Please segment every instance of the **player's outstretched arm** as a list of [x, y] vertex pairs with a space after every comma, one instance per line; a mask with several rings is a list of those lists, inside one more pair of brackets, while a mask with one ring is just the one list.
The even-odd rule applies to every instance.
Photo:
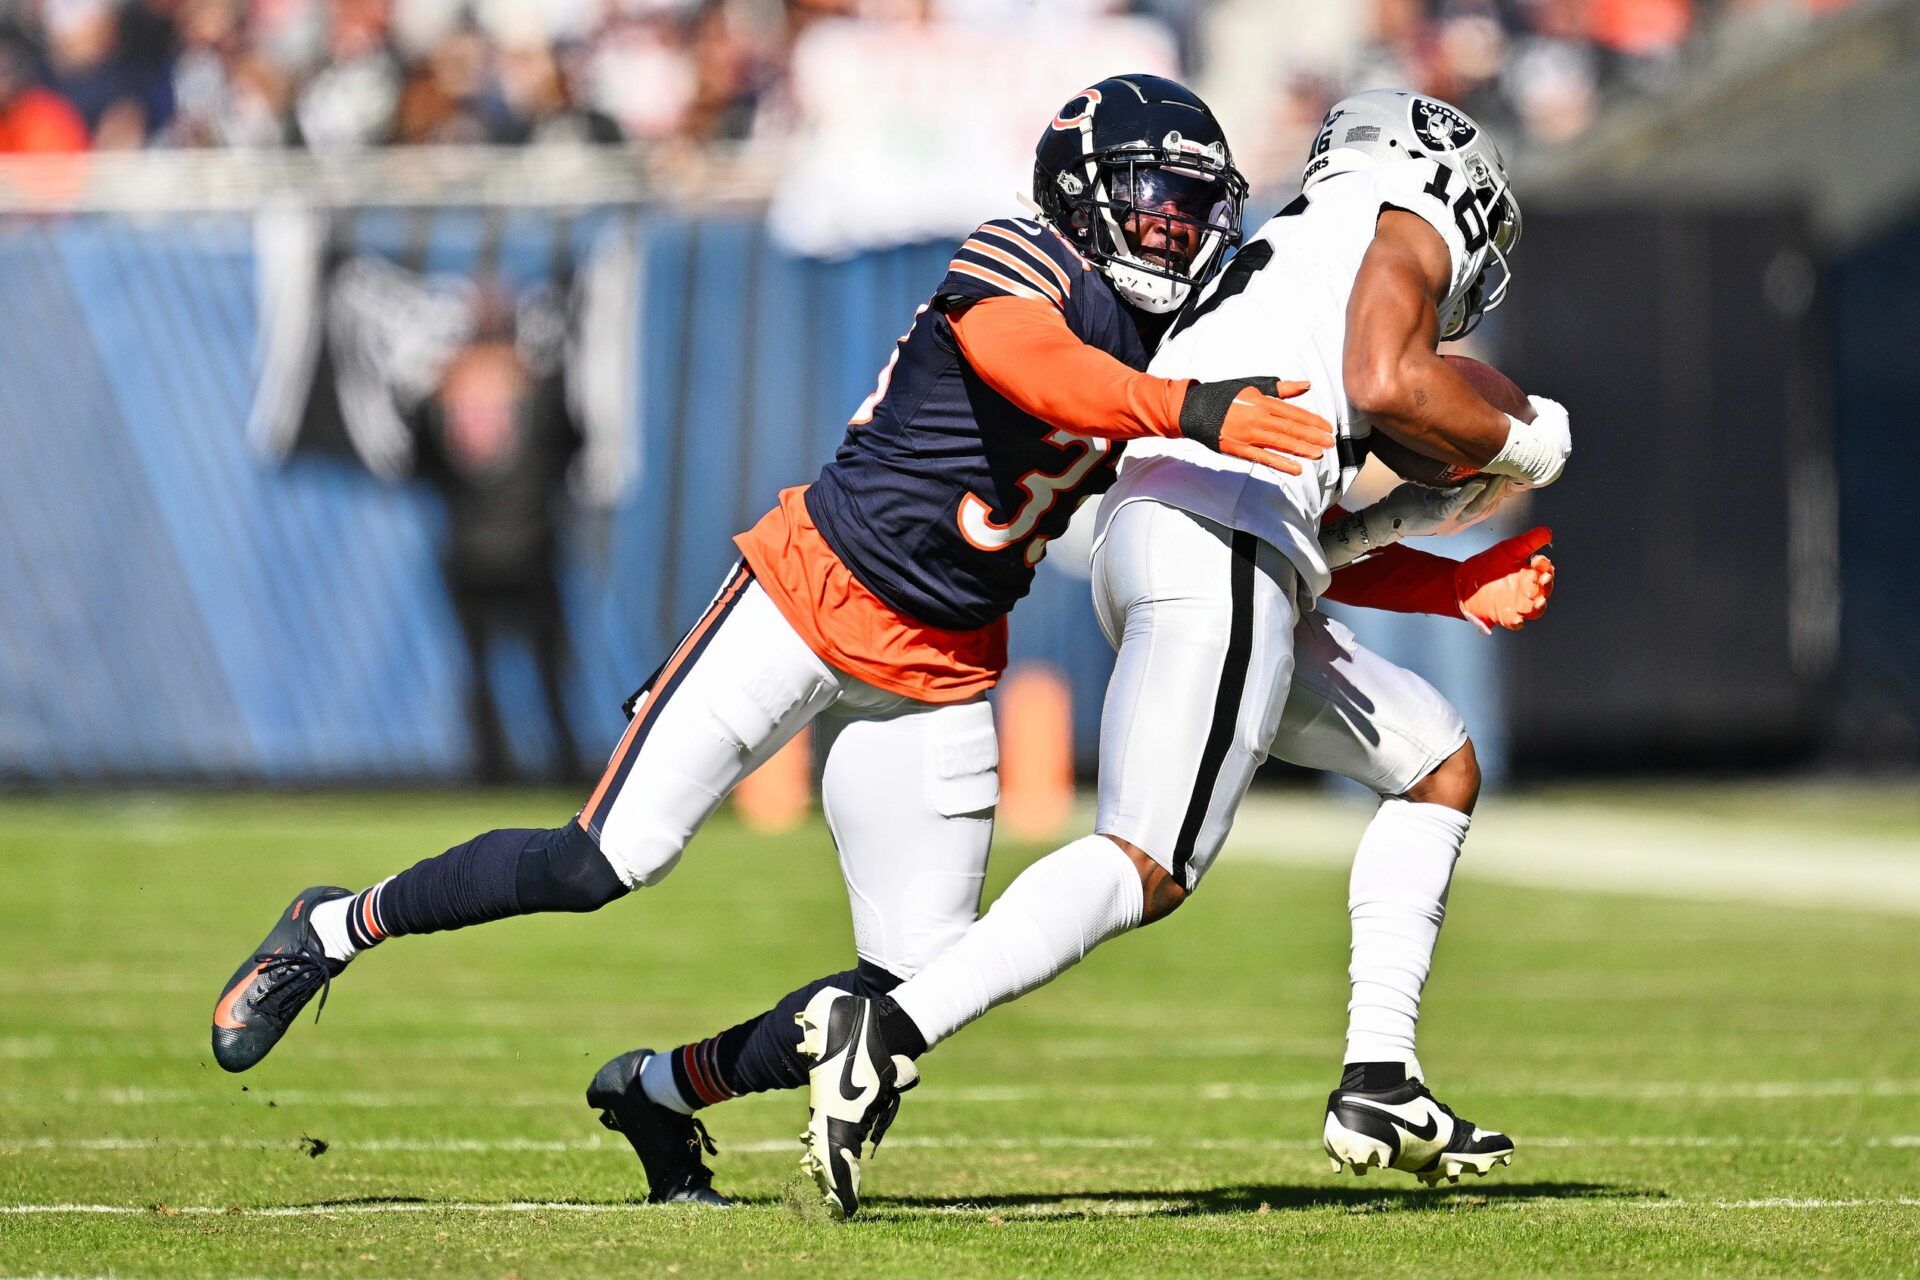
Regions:
[[1453, 573], [1462, 613], [1488, 634], [1495, 625], [1515, 631], [1543, 614], [1554, 587], [1555, 567], [1543, 551], [1553, 539], [1550, 528], [1538, 527], [1488, 549], [1460, 563]]
[[1401, 484], [1377, 502], [1354, 513], [1334, 506], [1323, 520], [1319, 536], [1327, 567], [1334, 570], [1412, 536], [1451, 536], [1488, 518], [1513, 492], [1515, 482], [1506, 477], [1481, 475], [1450, 488], [1435, 488], [1410, 482]]
[[1087, 435], [1121, 439], [1155, 436], [1191, 438], [1216, 451], [1298, 475], [1302, 460], [1318, 460], [1336, 441], [1330, 424], [1320, 416], [1286, 401], [1308, 390], [1306, 383], [1254, 378], [1212, 383], [1162, 379], [1133, 369], [1075, 336], [1058, 309], [1041, 300], [1003, 297], [974, 302], [948, 319], [967, 363], [986, 384], [1024, 411], [1052, 426]]
[[1398, 544], [1334, 572], [1326, 598], [1342, 603], [1386, 611], [1466, 618], [1487, 635], [1496, 626], [1515, 631], [1543, 615], [1553, 590], [1555, 570], [1551, 560], [1541, 552], [1551, 541], [1551, 529], [1538, 527], [1460, 562]]
[[1389, 210], [1380, 215], [1375, 236], [1357, 274], [1349, 302], [1342, 371], [1348, 400], [1376, 426], [1410, 448], [1447, 463], [1513, 477], [1539, 487], [1557, 480], [1571, 448], [1567, 413], [1553, 401], [1531, 396], [1537, 415], [1533, 423], [1520, 422], [1486, 401], [1438, 355], [1439, 309], [1450, 286], [1451, 264], [1445, 242], [1425, 221], [1411, 213]]

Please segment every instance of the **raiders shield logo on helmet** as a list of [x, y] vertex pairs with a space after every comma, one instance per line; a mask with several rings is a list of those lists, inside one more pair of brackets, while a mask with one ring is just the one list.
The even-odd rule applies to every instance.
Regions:
[[1437, 149], [1456, 150], [1469, 144], [1478, 134], [1474, 124], [1458, 111], [1444, 103], [1416, 96], [1411, 103], [1411, 124], [1416, 134]]

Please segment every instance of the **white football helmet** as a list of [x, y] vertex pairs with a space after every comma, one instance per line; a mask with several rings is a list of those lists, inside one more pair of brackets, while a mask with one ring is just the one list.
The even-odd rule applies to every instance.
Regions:
[[1464, 184], [1453, 206], [1470, 253], [1486, 244], [1499, 276], [1489, 284], [1485, 269], [1464, 297], [1441, 316], [1441, 339], [1453, 341], [1474, 329], [1482, 315], [1498, 307], [1506, 297], [1511, 275], [1510, 258], [1521, 238], [1522, 216], [1500, 151], [1489, 134], [1464, 112], [1438, 99], [1409, 91], [1382, 89], [1343, 98], [1330, 109], [1313, 144], [1301, 178], [1303, 192], [1336, 174], [1406, 159], [1430, 159], [1450, 169]]

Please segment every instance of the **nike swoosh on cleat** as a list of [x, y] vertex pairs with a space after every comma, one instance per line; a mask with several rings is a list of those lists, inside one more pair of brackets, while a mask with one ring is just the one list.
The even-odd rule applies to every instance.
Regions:
[[865, 1089], [854, 1089], [852, 1079], [857, 1051], [863, 1040], [866, 1023], [866, 1013], [863, 1009], [860, 1021], [848, 1043], [842, 1072], [838, 1084], [842, 1100], [859, 1105], [864, 1101]]
[[1395, 1112], [1383, 1106], [1348, 1096], [1342, 1099], [1343, 1104], [1361, 1107], [1385, 1116], [1412, 1137], [1421, 1141], [1432, 1141], [1437, 1137], [1438, 1129], [1437, 1118], [1430, 1113], [1422, 1125], [1417, 1125]]
[[232, 1007], [248, 989], [253, 981], [266, 965], [262, 963], [257, 965], [232, 986], [216, 1006], [213, 1016], [214, 1025], [224, 1029], [245, 1030], [248, 1024], [232, 1018]]

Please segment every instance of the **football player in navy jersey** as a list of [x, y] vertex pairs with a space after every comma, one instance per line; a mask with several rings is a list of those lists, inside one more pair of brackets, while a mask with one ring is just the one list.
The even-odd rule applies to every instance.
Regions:
[[845, 443], [814, 484], [787, 490], [767, 517], [737, 539], [742, 555], [709, 608], [629, 705], [631, 720], [595, 790], [577, 814], [553, 828], [488, 831], [358, 893], [324, 885], [300, 892], [224, 986], [213, 1012], [212, 1050], [223, 1069], [245, 1071], [271, 1051], [299, 1011], [362, 951], [394, 935], [428, 933], [541, 911], [591, 911], [663, 877], [732, 786], [817, 717], [825, 744], [824, 804], [848, 882], [860, 965], [794, 992], [767, 1016], [672, 1054], [624, 1054], [596, 1076], [589, 1098], [639, 1149], [656, 1199], [713, 1200], [693, 1107], [741, 1092], [803, 1083], [791, 1016], [821, 984], [881, 994], [945, 947], [975, 918], [998, 790], [995, 730], [985, 694], [1005, 666], [1007, 613], [1030, 587], [1035, 565], [1082, 499], [1110, 485], [1119, 441], [1146, 435], [1190, 437], [1211, 449], [1295, 473], [1334, 443], [1325, 421], [1286, 402], [1306, 386], [1250, 377], [1212, 384], [1143, 374], [1153, 332], [1216, 267], [1237, 236], [1244, 184], [1211, 111], [1184, 87], [1152, 76], [1109, 79], [1075, 96], [1047, 127], [1035, 168], [1041, 204], [1081, 173], [1105, 182], [1097, 219], [988, 222], [966, 241], [852, 422]]
[[631, 721], [586, 805], [558, 828], [489, 831], [360, 892], [325, 886], [302, 891], [227, 983], [213, 1012], [213, 1052], [226, 1070], [248, 1070], [273, 1048], [299, 1011], [362, 951], [393, 935], [436, 932], [539, 911], [590, 911], [663, 878], [731, 787], [814, 721], [824, 750], [823, 805], [849, 887], [858, 965], [795, 990], [762, 1016], [669, 1053], [637, 1049], [608, 1062], [589, 1085], [588, 1101], [640, 1154], [654, 1201], [722, 1203], [700, 1152], [713, 1149], [694, 1110], [737, 1095], [806, 1083], [793, 1017], [824, 986], [880, 996], [947, 948], [976, 917], [998, 791], [996, 735], [986, 695], [1006, 663], [1006, 615], [1030, 587], [1035, 566], [1083, 499], [1108, 487], [1122, 441], [1146, 436], [1185, 437], [1218, 452], [1295, 475], [1335, 442], [1325, 421], [1287, 402], [1307, 387], [1266, 378], [1160, 379], [1141, 372], [1160, 330], [1238, 238], [1243, 183], [1212, 113], [1184, 87], [1156, 77], [1126, 75], [1083, 90], [1048, 124], [1036, 156], [1035, 191], [1043, 218], [989, 221], [964, 242], [854, 417], [842, 447], [812, 484], [791, 488], [737, 543], [743, 556], [705, 612], [629, 705]]

